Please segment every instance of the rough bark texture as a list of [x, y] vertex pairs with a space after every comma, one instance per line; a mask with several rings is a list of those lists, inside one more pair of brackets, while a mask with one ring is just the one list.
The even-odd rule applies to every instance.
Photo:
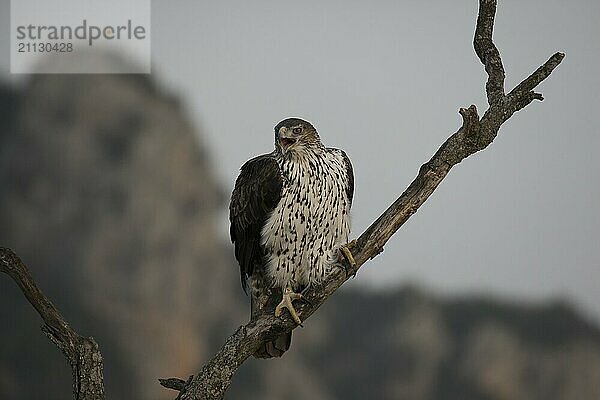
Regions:
[[36, 285], [30, 273], [24, 263], [10, 249], [0, 248], [0, 271], [10, 276], [18, 285], [27, 299], [40, 315], [44, 322], [42, 330], [49, 338], [64, 354], [72, 368], [73, 382], [73, 396], [75, 400], [100, 400], [105, 398], [104, 387], [102, 357], [98, 345], [93, 338], [84, 338], [72, 329], [60, 312]]
[[[343, 267], [326, 279], [320, 287], [313, 288], [305, 294], [310, 302], [299, 304], [297, 309], [302, 320], [306, 320], [347, 280], [366, 262], [379, 254], [388, 240], [428, 198], [442, 181], [452, 167], [467, 157], [487, 147], [495, 138], [501, 125], [515, 113], [533, 101], [543, 99], [541, 95], [533, 91], [538, 84], [548, 77], [565, 56], [561, 53], [556, 53], [544, 64], [506, 95], [504, 87], [504, 70], [499, 52], [492, 40], [493, 27], [497, 0], [480, 0], [474, 43], [474, 48], [488, 75], [486, 90], [489, 106], [480, 120], [475, 105], [459, 110], [463, 120], [462, 127], [442, 145], [431, 159], [421, 167], [416, 178], [402, 194], [357, 240], [352, 249], [357, 265], [351, 266], [345, 261], [341, 261]], [[0, 247], [0, 270], [13, 278], [44, 321], [45, 325], [42, 329], [62, 351], [72, 367], [74, 398], [78, 400], [104, 399], [102, 359], [97, 343], [93, 339], [79, 336], [45, 295], [37, 287], [23, 262], [10, 250]], [[178, 399], [222, 399], [240, 365], [257, 350], [261, 343], [297, 327], [287, 313], [285, 318], [275, 318], [274, 312], [274, 301], [266, 307], [266, 312], [239, 328], [230, 336], [217, 354], [203, 366], [200, 372], [186, 381], [175, 378], [161, 380], [162, 386], [179, 391]]]
[[[417, 176], [405, 191], [357, 240], [351, 251], [357, 264], [352, 268], [344, 259], [345, 271], [341, 269], [327, 278], [320, 287], [316, 287], [305, 294], [310, 302], [297, 307], [301, 320], [306, 320], [347, 280], [366, 262], [381, 253], [386, 242], [417, 210], [433, 192], [453, 167], [467, 157], [487, 147], [497, 136], [500, 126], [514, 114], [535, 100], [543, 100], [541, 95], [533, 91], [562, 61], [564, 54], [556, 53], [506, 96], [504, 86], [505, 73], [500, 54], [492, 40], [493, 27], [497, 4], [496, 0], [480, 0], [478, 16], [474, 40], [474, 48], [488, 75], [486, 90], [489, 107], [480, 119], [475, 105], [459, 110], [463, 123], [459, 130], [446, 140], [431, 159], [421, 167]], [[178, 399], [222, 399], [234, 375], [241, 364], [252, 355], [261, 343], [297, 327], [287, 313], [285, 318], [275, 318], [272, 310], [268, 306], [265, 314], [238, 328], [236, 332], [228, 338], [220, 350], [201, 370], [197, 375], [187, 381], [175, 379], [160, 381], [165, 386], [179, 391]]]

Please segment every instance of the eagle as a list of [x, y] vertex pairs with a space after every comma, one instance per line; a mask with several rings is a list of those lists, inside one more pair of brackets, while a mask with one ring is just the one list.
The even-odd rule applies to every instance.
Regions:
[[[275, 314], [278, 318], [286, 308], [297, 325], [302, 324], [292, 302], [303, 299], [302, 292], [321, 281], [336, 267], [339, 253], [347, 258], [350, 264], [355, 264], [347, 243], [350, 230], [350, 211], [353, 199], [354, 177], [352, 165], [346, 153], [338, 148], [326, 148], [313, 124], [298, 118], [288, 118], [275, 125], [275, 148], [271, 153], [260, 155], [248, 161], [242, 166], [231, 196], [230, 209], [230, 234], [235, 250], [235, 256], [239, 264], [242, 287], [246, 293], [250, 285], [251, 309], [251, 319], [260, 315], [273, 295], [281, 298], [281, 302], [275, 307]], [[259, 358], [280, 357], [291, 345], [291, 331], [271, 341], [262, 344], [255, 356]]]

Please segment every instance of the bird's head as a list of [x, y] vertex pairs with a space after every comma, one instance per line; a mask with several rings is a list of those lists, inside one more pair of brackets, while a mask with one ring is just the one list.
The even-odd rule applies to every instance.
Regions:
[[314, 147], [321, 147], [322, 145], [318, 133], [311, 123], [298, 118], [289, 118], [282, 121], [275, 126], [275, 148], [283, 153], [281, 154], [299, 153]]

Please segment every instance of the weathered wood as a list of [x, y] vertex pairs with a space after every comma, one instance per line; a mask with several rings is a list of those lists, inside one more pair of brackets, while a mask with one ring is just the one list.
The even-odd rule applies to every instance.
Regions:
[[[493, 42], [492, 37], [497, 0], [480, 0], [474, 39], [474, 48], [488, 75], [486, 90], [489, 106], [480, 120], [475, 105], [459, 110], [463, 120], [461, 128], [446, 140], [431, 159], [421, 167], [415, 179], [404, 192], [357, 240], [352, 250], [356, 265], [351, 268], [345, 260], [341, 261], [345, 269], [341, 268], [326, 279], [321, 286], [313, 288], [305, 294], [311, 304], [301, 304], [297, 309], [303, 321], [311, 316], [350, 276], [354, 276], [362, 265], [379, 254], [389, 239], [418, 209], [441, 183], [452, 167], [467, 157], [489, 146], [498, 134], [500, 126], [516, 112], [535, 100], [543, 100], [542, 95], [532, 92], [538, 84], [548, 77], [565, 56], [561, 53], [556, 53], [542, 66], [506, 95], [504, 85], [505, 73], [500, 54]], [[234, 375], [241, 364], [254, 353], [261, 343], [297, 327], [286, 313], [286, 318], [275, 318], [272, 311], [268, 309], [267, 313], [238, 328], [213, 358], [203, 366], [200, 372], [180, 388], [179, 399], [194, 399], [215, 400], [222, 399]]]
[[42, 330], [49, 338], [63, 353], [71, 366], [73, 381], [73, 396], [75, 400], [100, 400], [105, 399], [102, 358], [98, 345], [93, 338], [86, 338], [81, 336], [73, 330], [59, 311], [37, 286], [28, 269], [19, 257], [8, 248], [0, 248], [0, 272], [6, 273], [16, 282], [27, 299], [38, 313], [44, 322]]
[[[415, 179], [401, 195], [357, 240], [352, 249], [356, 265], [352, 267], [344, 260], [340, 260], [340, 268], [328, 277], [321, 286], [312, 288], [305, 295], [311, 303], [302, 303], [296, 307], [303, 321], [310, 317], [343, 283], [356, 273], [362, 265], [382, 252], [385, 245], [392, 235], [408, 220], [429, 197], [446, 176], [452, 167], [471, 155], [486, 148], [495, 139], [502, 124], [514, 114], [535, 100], [543, 100], [542, 95], [533, 91], [560, 63], [564, 57], [564, 53], [556, 53], [545, 63], [506, 95], [504, 85], [505, 73], [500, 54], [492, 39], [495, 14], [497, 4], [496, 0], [480, 0], [474, 39], [474, 48], [488, 75], [486, 90], [489, 107], [480, 120], [475, 105], [459, 110], [463, 120], [462, 126], [446, 140], [430, 160], [421, 167]], [[0, 248], [0, 271], [9, 275], [17, 284], [44, 321], [43, 331], [62, 351], [71, 365], [73, 376], [73, 391], [75, 400], [98, 400], [105, 399], [102, 360], [98, 345], [92, 338], [84, 338], [74, 331], [59, 311], [37, 286], [23, 262], [10, 249]], [[257, 350], [261, 343], [274, 338], [297, 327], [290, 317], [278, 318], [274, 316], [274, 304], [269, 304], [264, 314], [241, 326], [229, 337], [216, 355], [204, 365], [199, 373], [185, 381], [177, 378], [161, 379], [160, 383], [165, 387], [179, 391], [178, 399], [198, 399], [213, 400], [222, 399], [240, 365]]]

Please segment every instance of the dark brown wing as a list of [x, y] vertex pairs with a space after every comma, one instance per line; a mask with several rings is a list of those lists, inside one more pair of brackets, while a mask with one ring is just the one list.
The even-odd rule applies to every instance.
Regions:
[[342, 150], [339, 150], [342, 154], [346, 167], [347, 174], [348, 180], [348, 186], [346, 189], [346, 193], [350, 204], [352, 204], [354, 189], [354, 179], [353, 168], [350, 160], [346, 153]]
[[248, 161], [242, 166], [240, 174], [236, 181], [234, 189], [232, 193], [230, 207], [230, 233], [231, 239], [235, 246], [235, 256], [240, 266], [240, 274], [242, 286], [246, 292], [247, 278], [253, 274], [255, 266], [262, 266], [264, 262], [264, 253], [260, 242], [261, 238], [261, 231], [271, 213], [280, 201], [283, 183], [279, 166], [271, 153], [257, 157]]

